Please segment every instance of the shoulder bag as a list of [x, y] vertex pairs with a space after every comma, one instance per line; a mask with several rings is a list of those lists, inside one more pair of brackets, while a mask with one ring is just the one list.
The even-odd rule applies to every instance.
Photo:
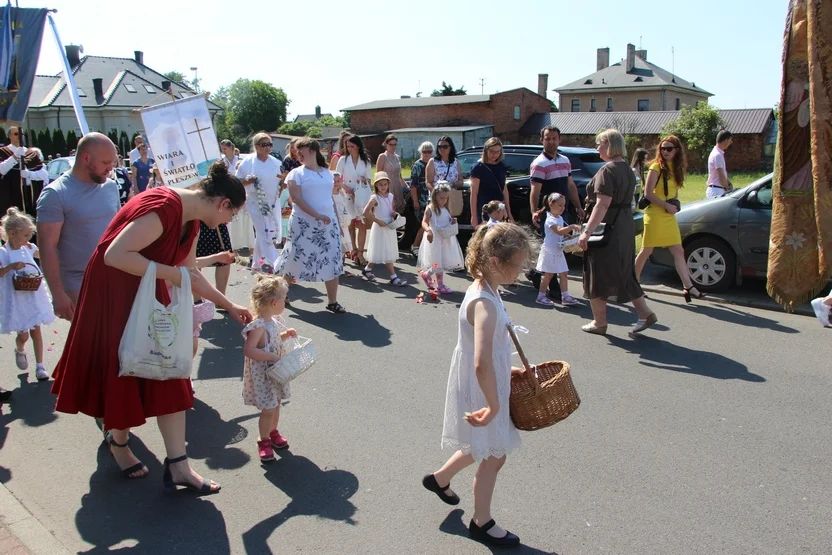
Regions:
[[[605, 247], [610, 241], [613, 233], [615, 223], [621, 211], [624, 206], [630, 206], [630, 203], [625, 202], [621, 203], [611, 203], [609, 209], [615, 208], [616, 212], [611, 222], [601, 222], [589, 235], [587, 249], [601, 248]], [[585, 220], [582, 226], [582, 231], [586, 231], [588, 222], [597, 202], [597, 197], [590, 210], [585, 213]]]

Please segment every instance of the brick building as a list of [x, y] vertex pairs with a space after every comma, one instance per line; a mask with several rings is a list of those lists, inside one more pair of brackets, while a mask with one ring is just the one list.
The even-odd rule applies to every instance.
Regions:
[[634, 45], [628, 43], [625, 58], [618, 63], [610, 65], [610, 48], [598, 48], [596, 72], [556, 89], [559, 95], [561, 112], [659, 111], [680, 110], [683, 105], [694, 105], [701, 100], [707, 102], [712, 94], [696, 86], [694, 82], [687, 81], [647, 61], [647, 50], [636, 50]]
[[396, 129], [447, 127], [494, 126], [494, 135], [507, 142], [518, 142], [520, 129], [534, 114], [547, 113], [553, 108], [546, 96], [546, 79], [541, 74], [539, 83], [540, 95], [525, 87], [488, 95], [472, 95], [436, 97], [405, 98], [376, 101], [346, 108], [344, 112], [349, 112], [352, 131], [360, 135], [380, 135]]
[[[601, 129], [616, 128], [626, 134], [630, 146], [634, 144], [649, 149], [651, 157], [655, 155], [655, 149], [659, 141], [662, 127], [678, 117], [678, 111], [641, 112], [629, 112], [599, 113], [577, 112], [559, 112], [535, 115], [521, 129], [520, 142], [524, 144], [540, 144], [540, 128], [549, 125], [556, 125], [561, 131], [563, 145], [595, 148], [595, 136]], [[733, 143], [726, 153], [726, 162], [729, 172], [747, 172], [768, 171], [772, 168], [777, 125], [772, 108], [757, 109], [741, 109], [719, 110], [720, 115], [726, 123], [726, 127], [734, 136]], [[697, 159], [694, 153], [688, 152], [689, 168], [701, 170], [703, 161]]]

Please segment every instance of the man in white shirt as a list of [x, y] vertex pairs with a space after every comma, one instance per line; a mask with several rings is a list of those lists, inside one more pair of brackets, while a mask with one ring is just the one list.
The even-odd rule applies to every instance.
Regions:
[[718, 198], [724, 195], [732, 189], [728, 178], [725, 160], [725, 152], [732, 143], [732, 135], [730, 131], [726, 130], [721, 130], [717, 136], [717, 143], [711, 152], [708, 159], [708, 176], [706, 194], [706, 198]]
[[[141, 135], [137, 135], [134, 139], [135, 148], [129, 152], [129, 157], [131, 165], [137, 160], [142, 156], [139, 152], [139, 147], [145, 143], [144, 139]], [[148, 145], [147, 156], [151, 159], [153, 159], [153, 154], [151, 150]]]

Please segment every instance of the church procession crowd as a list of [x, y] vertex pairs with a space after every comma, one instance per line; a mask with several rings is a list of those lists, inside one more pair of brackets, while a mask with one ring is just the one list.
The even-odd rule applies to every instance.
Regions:
[[[257, 453], [264, 464], [275, 459], [274, 450], [288, 448], [288, 439], [278, 431], [281, 405], [290, 397], [290, 383], [275, 380], [271, 371], [299, 336], [284, 319], [293, 282], [323, 282], [333, 318], [348, 311], [338, 300], [338, 285], [347, 263], [355, 265], [365, 280], [375, 281], [379, 266], [391, 288], [408, 284], [396, 269], [400, 254], [396, 230], [405, 225], [405, 207], [409, 203], [422, 224], [412, 249], [422, 284], [438, 296], [455, 293], [444, 281], [444, 274], [464, 268], [473, 279], [460, 305], [458, 342], [451, 359], [441, 444], [454, 453], [441, 468], [424, 476], [422, 485], [450, 505], [461, 502], [449, 486], [456, 473], [477, 462], [471, 538], [497, 546], [518, 546], [519, 539], [492, 520], [491, 499], [499, 469], [521, 441], [507, 409], [512, 377], [525, 371], [511, 365], [510, 319], [502, 299], [524, 271], [537, 288], [536, 303], [545, 308], [581, 304], [568, 290], [566, 251], [582, 253], [583, 289], [594, 318], [581, 328], [590, 335], [607, 333], [606, 302], [632, 303], [638, 315], [629, 335], [641, 334], [657, 322], [638, 281], [652, 248], [667, 247], [674, 256], [687, 303], [704, 295], [691, 283], [674, 214], [679, 210], [678, 191], [685, 182], [685, 148], [676, 136], [663, 137], [652, 161], [640, 150], [629, 163], [623, 136], [613, 128], [597, 134], [597, 148], [605, 164], [588, 185], [585, 206], [580, 202], [568, 158], [558, 153], [561, 132], [552, 126], [541, 129], [542, 154], [532, 162], [530, 204], [536, 229], [514, 224], [500, 139], [488, 139], [480, 160], [471, 170], [471, 222], [475, 229], [464, 254], [459, 244], [454, 197], [464, 180], [451, 137], [421, 144], [409, 184], [404, 180], [395, 135], [388, 136], [374, 167], [360, 136], [345, 133], [328, 161], [316, 140], [300, 136], [289, 143], [282, 161], [273, 156], [270, 135], [258, 132], [252, 139], [252, 154], [241, 157], [231, 141], [220, 141], [223, 157], [212, 165], [208, 175], [189, 190], [163, 186], [149, 145], [137, 136], [129, 171], [122, 167], [115, 146], [106, 136], [92, 132], [80, 140], [72, 169], [49, 184], [39, 151], [21, 146], [17, 127], [9, 133], [12, 144], [0, 149], [0, 204], [3, 245], [0, 249], [0, 333], [16, 334], [15, 366], [24, 371], [30, 365], [25, 346], [32, 339], [37, 380], [52, 379], [57, 411], [94, 417], [125, 479], [145, 478], [150, 471], [130, 450], [130, 430], [155, 416], [166, 447], [163, 482], [166, 492], [182, 488], [200, 495], [218, 493], [222, 486], [198, 474], [187, 461], [185, 413], [195, 405], [191, 379], [154, 380], [120, 374], [119, 348], [143, 275], [154, 270], [156, 301], [167, 306], [187, 280], [193, 295], [193, 357], [202, 325], [213, 319], [217, 308], [243, 326], [242, 399], [260, 411]], [[58, 317], [72, 322], [58, 366], [51, 373], [45, 367], [43, 330]], [[257, 276], [247, 308], [226, 297], [231, 264], [246, 264]], [[731, 142], [730, 134], [722, 133], [712, 155], [708, 197], [730, 188], [722, 155]], [[643, 248], [636, 256], [632, 201], [638, 182], [645, 184], [640, 204], [645, 211]], [[208, 265], [216, 268], [214, 285], [199, 271]], [[816, 312], [827, 315], [832, 300], [818, 300]], [[236, 253], [243, 247], [251, 250], [247, 260]], [[570, 211], [578, 216], [580, 224], [569, 224]], [[1, 390], [2, 401], [9, 401], [13, 392]]]

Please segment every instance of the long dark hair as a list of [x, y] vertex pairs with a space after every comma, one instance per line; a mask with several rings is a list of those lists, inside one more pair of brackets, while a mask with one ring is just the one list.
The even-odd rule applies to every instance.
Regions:
[[[371, 164], [369, 156], [366, 151], [362, 139], [357, 135], [351, 135], [347, 138], [346, 142], [350, 142], [358, 147], [358, 153], [359, 159], [364, 161], [367, 165]], [[345, 149], [346, 151], [346, 144]]]
[[305, 137], [297, 141], [296, 146], [297, 149], [307, 148], [314, 152], [316, 157], [317, 165], [323, 168], [327, 168], [327, 163], [321, 151], [320, 144], [314, 139], [307, 137]]
[[544, 202], [544, 206], [535, 213], [538, 219], [541, 219], [546, 213], [550, 212], [550, 205], [562, 199], [565, 200], [565, 196], [560, 193], [554, 192], [547, 196]]
[[678, 187], [683, 187], [687, 166], [686, 154], [679, 138], [674, 135], [669, 135], [662, 138], [659, 142], [656, 148], [656, 157], [651, 161], [651, 165], [658, 164], [663, 172], [668, 172], [668, 165], [663, 156], [661, 150], [661, 143], [668, 142], [675, 146], [674, 155], [671, 161], [673, 164], [673, 175]]
[[434, 156], [434, 160], [441, 161], [441, 151], [439, 147], [439, 143], [443, 141], [447, 142], [450, 146], [449, 153], [449, 158], [448, 163], [450, 164], [454, 162], [456, 158], [456, 151], [454, 143], [452, 139], [448, 136], [442, 136], [437, 142], [436, 155]]

